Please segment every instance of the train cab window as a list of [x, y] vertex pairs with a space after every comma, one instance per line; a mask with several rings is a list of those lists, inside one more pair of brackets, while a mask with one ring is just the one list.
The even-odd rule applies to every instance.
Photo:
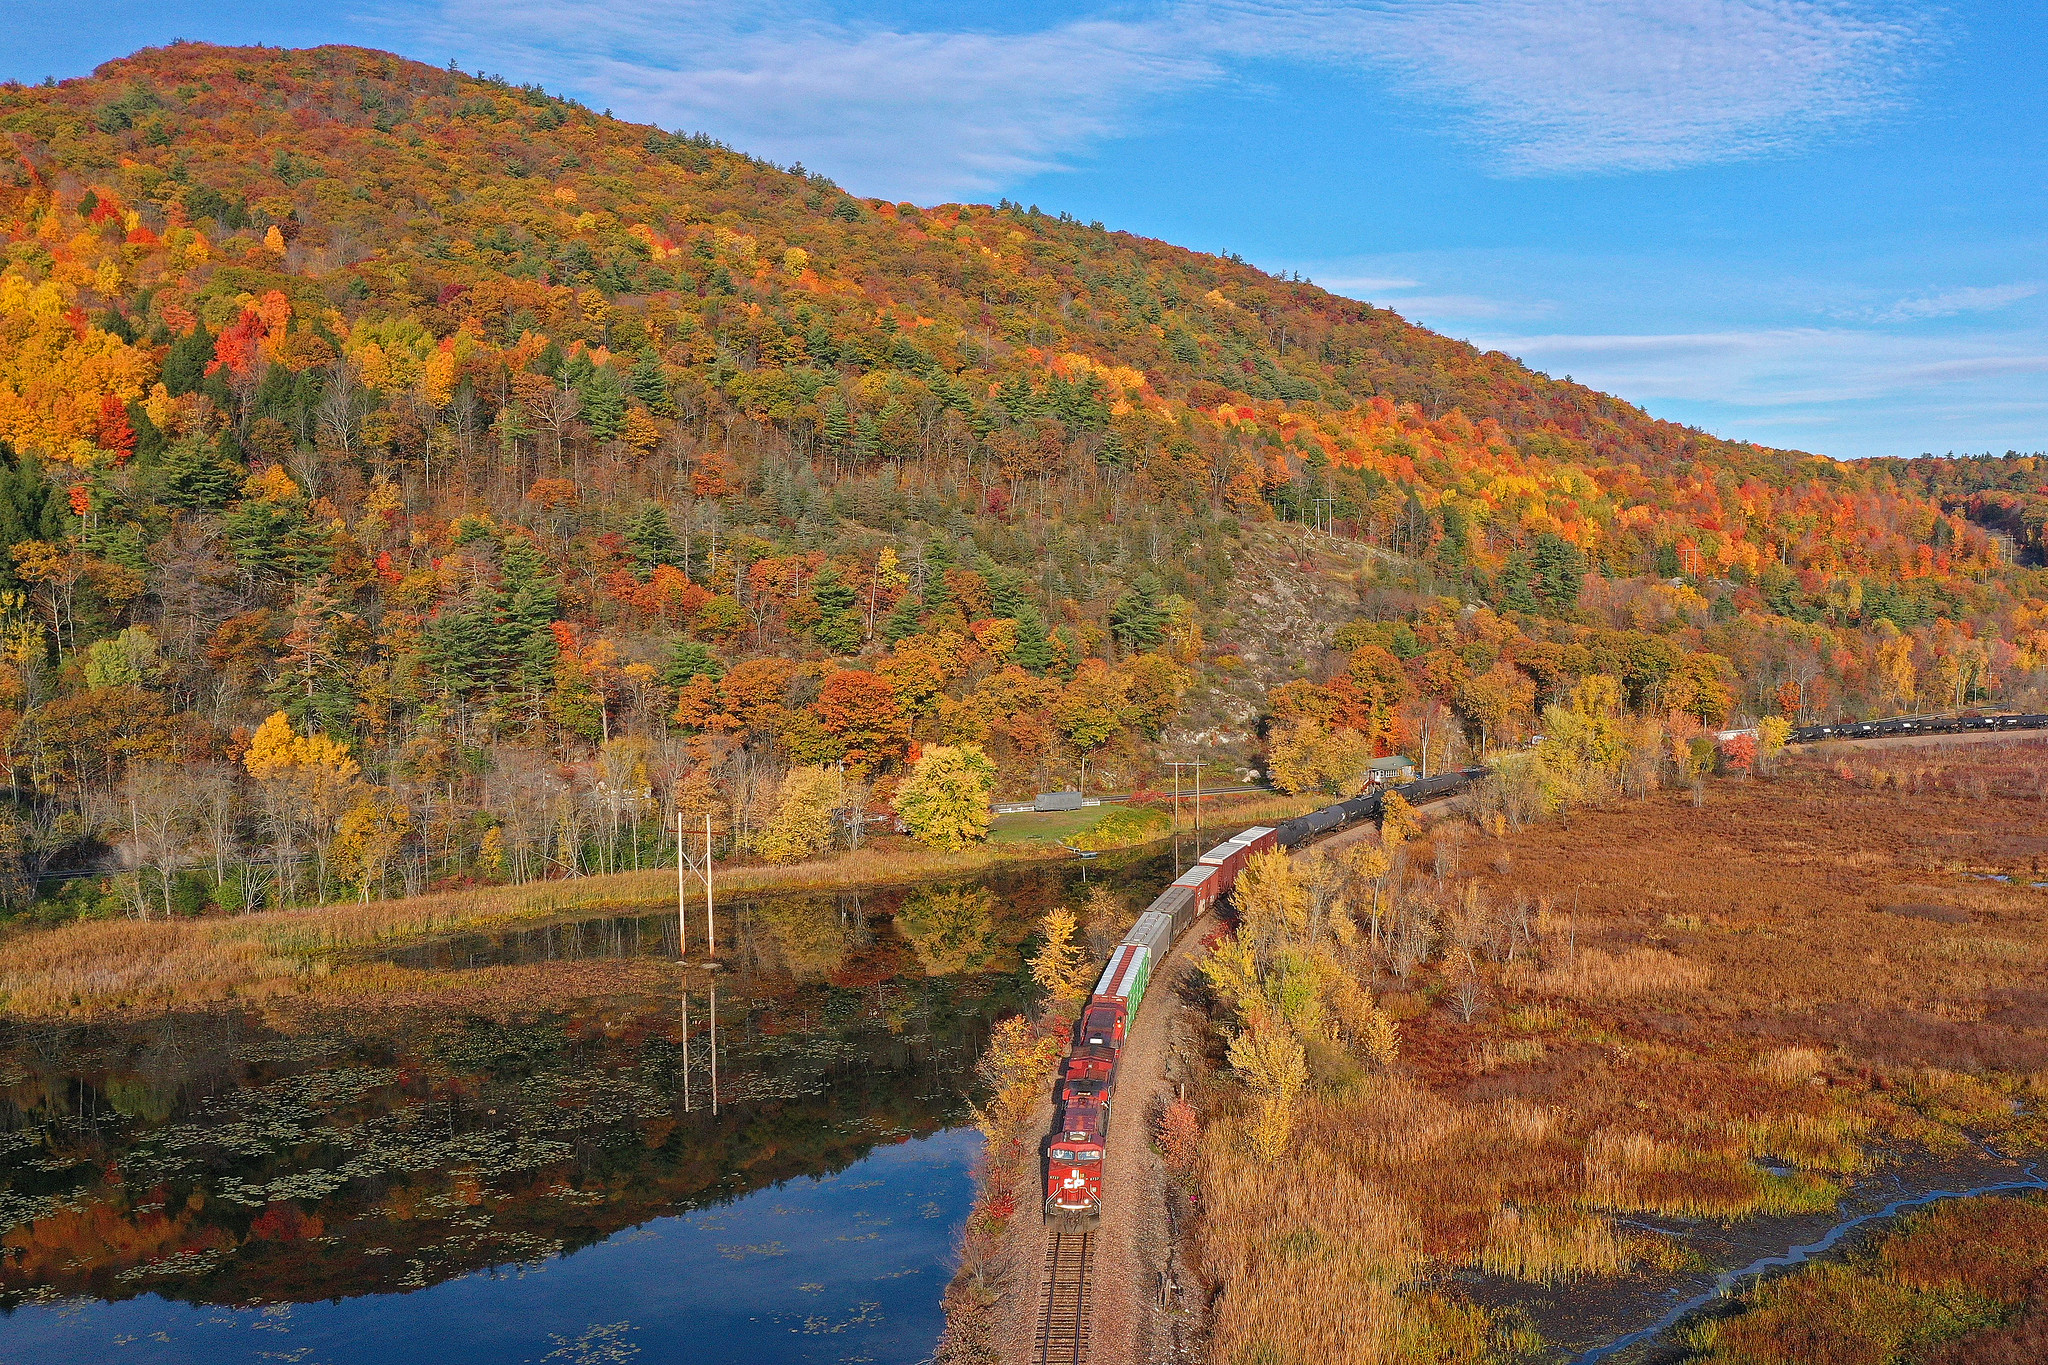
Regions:
[[1060, 1162], [1071, 1162], [1076, 1155], [1069, 1149], [1054, 1149], [1051, 1153], [1051, 1159]]

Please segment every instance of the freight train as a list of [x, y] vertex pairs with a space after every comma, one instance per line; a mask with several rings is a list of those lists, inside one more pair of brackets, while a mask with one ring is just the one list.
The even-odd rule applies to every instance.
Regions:
[[[1119, 1056], [1128, 1027], [1135, 1020], [1155, 967], [1166, 959], [1182, 932], [1229, 891], [1251, 854], [1276, 847], [1288, 850], [1319, 836], [1382, 813], [1386, 789], [1396, 791], [1412, 803], [1451, 795], [1490, 771], [1469, 767], [1387, 789], [1375, 788], [1273, 827], [1252, 827], [1208, 852], [1159, 896], [1114, 950], [1093, 990], [1060, 1073], [1059, 1124], [1050, 1143], [1045, 1208], [1048, 1216], [1099, 1213], [1103, 1170]], [[1789, 733], [1791, 743], [1982, 732], [1998, 733], [2048, 729], [2048, 714], [1909, 717], [1797, 727]]]
[[[1100, 1211], [1103, 1169], [1120, 1053], [1129, 1027], [1135, 1021], [1156, 967], [1167, 959], [1182, 933], [1228, 893], [1252, 854], [1275, 848], [1291, 849], [1315, 837], [1382, 813], [1386, 789], [1375, 789], [1274, 826], [1254, 826], [1210, 850], [1160, 894], [1111, 953], [1083, 1011], [1059, 1079], [1058, 1122], [1048, 1149], [1045, 1208], [1048, 1215], [1087, 1215]], [[1448, 796], [1488, 773], [1485, 769], [1470, 767], [1391, 788], [1413, 803]]]
[[1997, 715], [1922, 716], [1858, 722], [1847, 721], [1794, 728], [1788, 736], [1791, 743], [1808, 743], [1829, 740], [1987, 732], [1996, 733], [2048, 729], [2048, 714], [2007, 714]]

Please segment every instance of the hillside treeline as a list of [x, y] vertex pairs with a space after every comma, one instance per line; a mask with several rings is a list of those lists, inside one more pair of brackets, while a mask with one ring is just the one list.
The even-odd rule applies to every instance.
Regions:
[[[1716, 726], [1732, 718], [1965, 704], [2027, 695], [2048, 659], [2039, 573], [2008, 563], [2030, 533], [1988, 491], [1963, 495], [1918, 466], [1854, 465], [1715, 439], [1293, 280], [1019, 206], [883, 204], [696, 137], [625, 123], [531, 89], [344, 47], [295, 52], [182, 44], [111, 63], [88, 79], [0, 92], [12, 160], [0, 182], [0, 719], [13, 796], [0, 818], [0, 894], [19, 907], [53, 868], [142, 867], [139, 875], [78, 880], [46, 912], [161, 913], [602, 870], [659, 860], [675, 820], [711, 821], [727, 852], [801, 853], [864, 836], [922, 754], [950, 750], [995, 793], [1155, 782], [1161, 742], [1245, 667], [1238, 653], [1260, 522], [1364, 560], [1336, 632], [1299, 641], [1268, 719], [1205, 737], [1250, 767], [1301, 723], [1443, 760], [1526, 737], [1545, 703], [1590, 675], [1620, 678], [1630, 704]], [[2001, 464], [1999, 488], [2040, 492], [2030, 459]]]

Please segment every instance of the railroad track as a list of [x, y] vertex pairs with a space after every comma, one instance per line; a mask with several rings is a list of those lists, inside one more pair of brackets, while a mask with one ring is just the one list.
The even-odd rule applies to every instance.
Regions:
[[1037, 1365], [1084, 1365], [1088, 1355], [1092, 1285], [1092, 1258], [1095, 1230], [1054, 1226], [1048, 1247], [1037, 1338]]

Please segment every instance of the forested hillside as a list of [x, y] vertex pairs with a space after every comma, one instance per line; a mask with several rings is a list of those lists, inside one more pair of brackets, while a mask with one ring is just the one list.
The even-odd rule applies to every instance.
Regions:
[[[0, 720], [14, 797], [0, 819], [0, 894], [19, 908], [51, 867], [141, 865], [137, 876], [80, 881], [38, 913], [156, 913], [594, 870], [653, 857], [675, 814], [713, 819], [729, 852], [798, 857], [882, 811], [919, 755], [979, 745], [998, 791], [1155, 784], [1164, 748], [1268, 767], [1264, 717], [1207, 704], [1280, 684], [1290, 784], [1341, 784], [1361, 752], [1422, 746], [1435, 763], [1527, 736], [1544, 703], [1594, 673], [1673, 725], [2040, 698], [2048, 647], [2040, 555], [2045, 474], [2024, 457], [1951, 478], [1920, 463], [1860, 466], [1715, 439], [1291, 279], [1024, 207], [885, 204], [695, 137], [629, 124], [529, 89], [348, 47], [290, 51], [181, 44], [107, 64], [90, 79], [0, 90], [0, 536]], [[1280, 652], [1250, 650], [1269, 586], [1308, 573], [1305, 625]]]

